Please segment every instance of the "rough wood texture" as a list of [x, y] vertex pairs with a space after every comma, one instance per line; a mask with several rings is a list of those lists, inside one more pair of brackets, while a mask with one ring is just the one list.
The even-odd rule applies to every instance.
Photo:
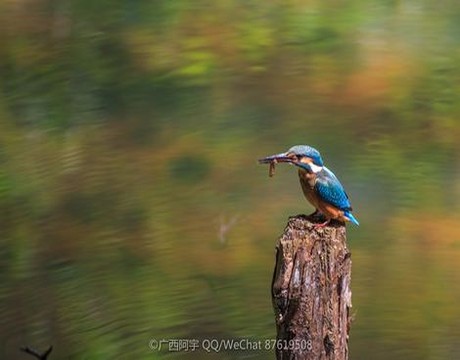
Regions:
[[323, 228], [315, 228], [312, 218], [302, 215], [290, 218], [282, 236], [279, 240], [276, 249], [276, 263], [272, 284], [272, 295], [277, 331], [276, 358], [281, 360], [344, 360], [348, 359], [348, 337], [350, 326], [351, 291], [350, 287], [351, 267], [351, 254], [346, 247], [346, 230], [344, 225], [334, 222]]

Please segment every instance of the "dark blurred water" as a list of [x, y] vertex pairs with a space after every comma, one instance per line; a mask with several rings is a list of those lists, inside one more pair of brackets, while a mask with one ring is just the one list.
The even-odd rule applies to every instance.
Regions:
[[[276, 336], [270, 294], [275, 244], [289, 216], [313, 211], [302, 195], [295, 168], [279, 165], [273, 178], [255, 160], [299, 144], [315, 145], [346, 188], [361, 226], [348, 226], [348, 241], [352, 256], [353, 322], [350, 339], [351, 359], [460, 359], [459, 338], [460, 173], [459, 22], [460, 7], [453, 1], [356, 2], [343, 2], [195, 2], [134, 2], [62, 3], [44, 1], [31, 4], [0, 2], [0, 147], [0, 359], [27, 359], [18, 349], [26, 345], [42, 349], [55, 346], [49, 359], [274, 359], [274, 351], [251, 349], [245, 351], [202, 349], [213, 340], [234, 340], [265, 344]], [[185, 351], [197, 339], [201, 349]]]

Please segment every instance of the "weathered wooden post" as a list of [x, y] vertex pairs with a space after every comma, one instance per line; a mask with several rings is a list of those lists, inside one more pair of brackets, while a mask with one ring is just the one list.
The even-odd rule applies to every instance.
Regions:
[[290, 218], [286, 227], [276, 246], [276, 261], [272, 283], [272, 297], [277, 331], [276, 356], [277, 360], [348, 360], [348, 338], [351, 320], [350, 310], [351, 306], [351, 291], [350, 287], [351, 269], [351, 254], [346, 247], [346, 230], [344, 225], [334, 222], [322, 228], [315, 227], [310, 217], [300, 215]]

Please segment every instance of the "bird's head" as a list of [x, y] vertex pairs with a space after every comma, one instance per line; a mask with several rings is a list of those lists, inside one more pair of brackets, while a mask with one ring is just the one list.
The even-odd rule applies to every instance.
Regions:
[[275, 162], [279, 163], [283, 162], [295, 165], [301, 168], [310, 172], [316, 172], [321, 171], [323, 165], [323, 161], [319, 152], [319, 151], [314, 148], [307, 145], [297, 145], [292, 147], [286, 152], [269, 156], [261, 159], [259, 159], [259, 163], [264, 164]]

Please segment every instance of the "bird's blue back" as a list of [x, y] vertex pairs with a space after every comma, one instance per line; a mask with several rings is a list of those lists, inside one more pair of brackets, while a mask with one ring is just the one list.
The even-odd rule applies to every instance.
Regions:
[[315, 185], [315, 188], [319, 196], [325, 201], [344, 211], [352, 211], [348, 196], [345, 191], [342, 185], [332, 171], [325, 167], [321, 171], [316, 174], [317, 177]]

